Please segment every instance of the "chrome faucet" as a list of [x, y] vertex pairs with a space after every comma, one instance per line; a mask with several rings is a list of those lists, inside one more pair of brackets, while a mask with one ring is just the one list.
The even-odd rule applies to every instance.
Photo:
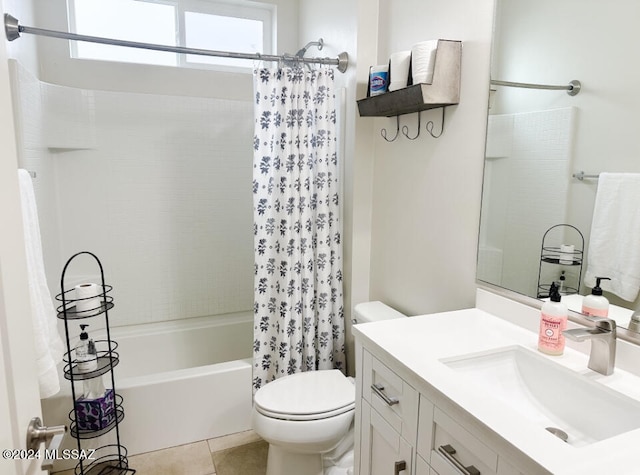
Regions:
[[578, 328], [563, 331], [563, 334], [568, 338], [574, 341], [581, 342], [591, 339], [591, 350], [588, 364], [588, 368], [605, 375], [611, 375], [614, 371], [616, 351], [616, 342], [617, 334], [615, 321], [607, 318], [603, 318], [595, 320], [595, 327], [591, 328]]
[[628, 330], [638, 333], [640, 333], [640, 310], [636, 310], [632, 315], [628, 326]]

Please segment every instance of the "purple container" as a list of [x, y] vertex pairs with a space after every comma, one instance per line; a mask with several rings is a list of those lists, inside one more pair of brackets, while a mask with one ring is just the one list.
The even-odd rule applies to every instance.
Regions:
[[114, 398], [114, 393], [113, 389], [107, 389], [103, 397], [95, 399], [86, 399], [81, 397], [76, 400], [75, 406], [77, 417], [76, 423], [79, 430], [100, 430], [106, 428], [109, 424], [113, 423], [116, 417]]

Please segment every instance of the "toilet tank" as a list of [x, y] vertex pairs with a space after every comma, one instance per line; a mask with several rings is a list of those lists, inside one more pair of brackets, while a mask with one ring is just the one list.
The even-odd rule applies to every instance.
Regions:
[[365, 302], [357, 304], [354, 309], [354, 313], [352, 321], [355, 324], [367, 323], [372, 322], [407, 317], [407, 316], [390, 307], [379, 301], [372, 301], [370, 302]]

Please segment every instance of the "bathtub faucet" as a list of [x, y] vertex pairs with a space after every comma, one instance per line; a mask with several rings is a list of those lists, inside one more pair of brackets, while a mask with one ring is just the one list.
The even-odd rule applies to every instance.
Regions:
[[595, 320], [595, 327], [591, 328], [580, 328], [563, 331], [563, 334], [568, 338], [574, 341], [581, 342], [591, 339], [591, 349], [588, 368], [598, 372], [604, 375], [610, 375], [614, 372], [616, 351], [616, 340], [617, 334], [615, 321], [607, 318], [603, 318]]

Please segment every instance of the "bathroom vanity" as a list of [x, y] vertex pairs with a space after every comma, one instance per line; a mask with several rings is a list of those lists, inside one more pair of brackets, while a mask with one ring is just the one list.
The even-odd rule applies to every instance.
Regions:
[[[588, 354], [569, 347], [561, 357], [546, 356], [537, 351], [537, 333], [480, 308], [462, 310], [354, 326], [357, 371], [355, 473], [361, 475], [547, 474], [638, 473], [634, 447], [640, 442], [640, 377], [618, 366], [612, 376], [605, 376], [587, 369]], [[620, 341], [619, 354], [630, 350]], [[624, 354], [618, 364], [629, 364]]]

